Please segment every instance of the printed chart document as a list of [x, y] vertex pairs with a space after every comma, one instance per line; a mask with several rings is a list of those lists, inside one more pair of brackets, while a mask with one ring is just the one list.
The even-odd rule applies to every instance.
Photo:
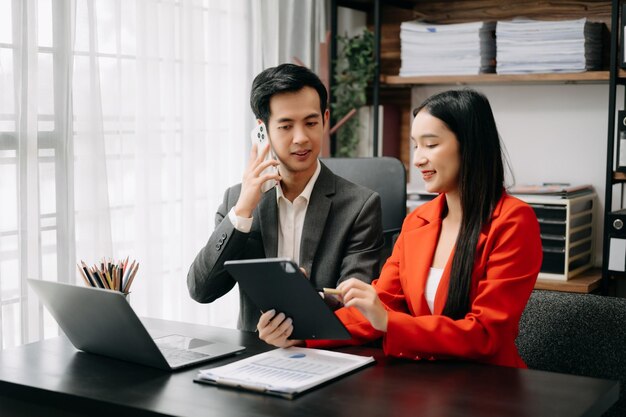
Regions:
[[284, 349], [277, 349], [259, 354], [224, 366], [201, 370], [194, 381], [204, 383], [227, 386], [261, 392], [291, 399], [297, 395], [318, 385], [365, 366], [374, 362], [374, 358], [336, 352], [305, 348], [291, 347]]

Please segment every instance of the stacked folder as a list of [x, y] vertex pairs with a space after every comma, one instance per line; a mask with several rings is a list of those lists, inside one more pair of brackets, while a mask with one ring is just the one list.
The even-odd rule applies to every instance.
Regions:
[[401, 61], [400, 76], [452, 75], [470, 75], [488, 72], [495, 72], [495, 22], [476, 22], [456, 24], [430, 24], [417, 21], [402, 22], [400, 31], [401, 47]]
[[602, 49], [602, 34], [603, 24], [591, 22], [584, 18], [576, 20], [550, 21], [540, 21], [525, 19], [498, 22], [496, 31], [497, 47], [497, 74], [503, 74], [578, 72], [601, 69]]

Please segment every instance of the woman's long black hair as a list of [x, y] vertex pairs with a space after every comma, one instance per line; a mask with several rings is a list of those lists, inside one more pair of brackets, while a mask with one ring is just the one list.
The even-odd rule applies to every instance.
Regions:
[[452, 262], [450, 286], [443, 314], [453, 319], [462, 319], [470, 310], [470, 300], [471, 280], [477, 243], [482, 227], [488, 222], [497, 203], [502, 195], [504, 184], [504, 170], [501, 144], [494, 117], [489, 102], [485, 96], [471, 89], [446, 91], [429, 97], [414, 111], [414, 115], [423, 110], [442, 121], [456, 136], [459, 146], [461, 160], [459, 178], [459, 185], [462, 214], [461, 225]]

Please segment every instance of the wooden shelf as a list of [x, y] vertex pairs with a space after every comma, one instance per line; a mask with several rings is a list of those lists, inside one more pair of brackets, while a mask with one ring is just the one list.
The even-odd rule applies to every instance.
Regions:
[[616, 182], [626, 182], [626, 173], [624, 172], [614, 172], [613, 175], [613, 180]]
[[602, 277], [600, 269], [591, 269], [566, 281], [538, 279], [535, 286], [535, 289], [580, 293], [590, 293], [599, 288]]
[[591, 72], [556, 74], [512, 74], [508, 75], [492, 74], [466, 75], [426, 76], [407, 77], [388, 75], [383, 77], [382, 82], [388, 85], [425, 85], [448, 84], [470, 84], [537, 83], [563, 83], [567, 84], [590, 83], [601, 83], [608, 82], [610, 77], [609, 71], [589, 71]]

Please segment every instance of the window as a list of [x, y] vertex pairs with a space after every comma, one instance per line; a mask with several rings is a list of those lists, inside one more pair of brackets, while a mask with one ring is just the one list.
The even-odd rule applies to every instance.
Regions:
[[64, 115], [63, 98], [65, 85], [60, 79], [65, 64], [59, 60], [59, 48], [67, 41], [59, 28], [66, 24], [60, 13], [53, 14], [51, 0], [38, 0], [36, 11], [26, 10], [29, 5], [19, 1], [0, 0], [0, 91], [0, 162], [0, 189], [3, 199], [0, 215], [0, 320], [2, 327], [0, 338], [3, 348], [57, 334], [56, 324], [33, 300], [29, 301], [25, 278], [31, 277], [67, 281], [69, 276], [67, 255], [70, 242], [61, 238], [68, 229], [66, 206], [68, 181], [62, 136]]
[[[237, 307], [236, 293], [213, 308], [196, 304], [187, 295], [185, 277], [189, 264], [213, 228], [213, 217], [226, 183], [237, 183], [243, 170], [248, 132], [252, 119], [247, 105], [250, 82], [248, 4], [245, 0], [77, 0], [73, 2], [46, 0], [0, 0], [0, 249], [0, 345], [5, 348], [59, 334], [55, 323], [28, 287], [27, 277], [76, 283], [76, 260], [92, 264], [105, 257], [138, 259], [141, 265], [130, 303], [140, 315], [221, 325], [235, 324]], [[211, 308], [222, 310], [220, 315], [211, 314]]]

